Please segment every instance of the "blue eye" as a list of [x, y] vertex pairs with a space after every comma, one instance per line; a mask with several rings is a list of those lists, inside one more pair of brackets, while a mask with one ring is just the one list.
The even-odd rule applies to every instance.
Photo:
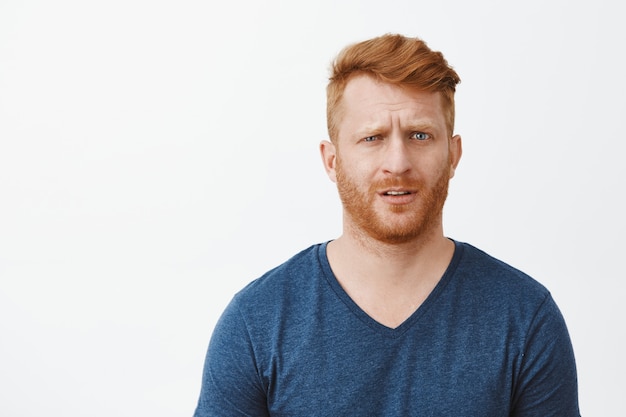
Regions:
[[378, 139], [378, 136], [368, 136], [363, 139], [364, 142], [372, 142]]
[[429, 139], [430, 137], [430, 135], [426, 133], [422, 132], [416, 132], [411, 135], [411, 138], [413, 138], [419, 141], [423, 141]]

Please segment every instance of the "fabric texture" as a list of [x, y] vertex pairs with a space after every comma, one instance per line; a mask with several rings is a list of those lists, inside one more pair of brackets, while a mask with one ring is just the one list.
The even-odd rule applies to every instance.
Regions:
[[394, 329], [379, 324], [356, 305], [341, 287], [332, 272], [326, 256], [326, 244], [313, 245], [251, 283], [234, 297], [215, 327], [207, 353], [200, 396], [194, 417], [221, 416], [496, 416], [579, 417], [575, 361], [566, 325], [549, 292], [532, 278], [466, 243], [455, 242], [455, 253], [447, 270], [428, 298], [404, 323]]

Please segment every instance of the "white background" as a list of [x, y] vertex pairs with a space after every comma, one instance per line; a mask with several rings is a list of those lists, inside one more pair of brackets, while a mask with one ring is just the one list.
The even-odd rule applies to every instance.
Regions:
[[457, 132], [463, 136], [465, 154], [452, 185], [445, 216], [446, 235], [472, 243], [534, 276], [551, 290], [568, 323], [578, 361], [581, 411], [584, 416], [623, 416], [625, 334], [623, 292], [626, 221], [623, 121], [626, 111], [623, 14], [615, 1], [329, 1], [284, 1], [0, 0], [0, 415], [5, 416], [191, 416], [196, 405], [205, 351], [213, 325], [235, 290], [309, 245], [339, 236], [341, 207], [333, 184], [326, 178], [318, 154], [318, 142], [325, 138], [325, 86], [330, 59], [346, 44], [391, 31], [424, 38], [433, 49], [442, 51], [463, 78], [457, 93]]

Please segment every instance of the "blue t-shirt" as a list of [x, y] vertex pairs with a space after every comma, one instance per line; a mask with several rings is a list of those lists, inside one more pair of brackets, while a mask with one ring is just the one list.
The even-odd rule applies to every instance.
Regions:
[[217, 416], [329, 416], [452, 416], [456, 417], [499, 416], [578, 417], [577, 380], [573, 351], [564, 320], [548, 291], [532, 278], [468, 244], [456, 242], [453, 259], [437, 286], [419, 308], [397, 328], [391, 329], [375, 321], [356, 305], [339, 284], [332, 272], [326, 254], [326, 244], [312, 246], [250, 284], [235, 296], [216, 325], [208, 349], [200, 397], [194, 417]]

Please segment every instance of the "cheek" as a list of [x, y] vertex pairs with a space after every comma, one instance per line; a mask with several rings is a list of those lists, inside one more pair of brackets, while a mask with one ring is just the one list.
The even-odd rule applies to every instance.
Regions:
[[372, 165], [369, 165], [365, 163], [355, 163], [347, 173], [352, 182], [361, 188], [368, 189], [370, 185], [378, 179], [377, 172]]
[[432, 155], [428, 158], [423, 158], [414, 166], [420, 178], [422, 178], [431, 183], [435, 183], [444, 175], [448, 176], [451, 172], [451, 159], [448, 152], [442, 152], [435, 155]]
[[368, 191], [374, 179], [362, 172], [363, 167], [362, 164], [349, 164], [344, 161], [340, 161], [336, 167], [336, 171], [337, 185], [345, 191], [349, 191], [351, 193], [357, 193], [353, 195], [354, 198], [358, 194], [364, 193]]
[[336, 163], [336, 171], [340, 171], [343, 175], [345, 177], [353, 179], [362, 178], [363, 174], [368, 168], [368, 163], [362, 158], [348, 158], [337, 156]]

